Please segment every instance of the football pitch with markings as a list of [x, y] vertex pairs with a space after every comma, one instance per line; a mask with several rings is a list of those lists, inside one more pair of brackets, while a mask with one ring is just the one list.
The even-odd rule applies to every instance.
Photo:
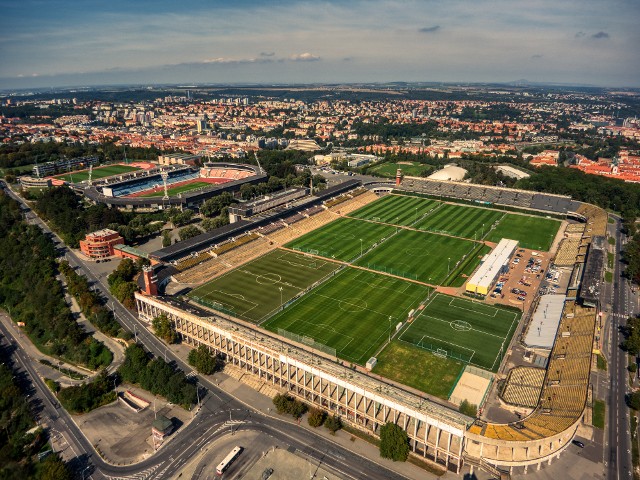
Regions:
[[[432, 287], [438, 285], [462, 285], [490, 249], [482, 240], [496, 242], [503, 238], [517, 239], [522, 247], [548, 250], [560, 226], [557, 220], [392, 193], [296, 239], [264, 256], [239, 266], [190, 292], [189, 297], [202, 305], [257, 324], [277, 334], [296, 339], [350, 362], [362, 365], [373, 355], [378, 355], [380, 362], [374, 372], [446, 399], [465, 363], [490, 371], [497, 371], [520, 319], [520, 311], [434, 292]], [[411, 311], [412, 321], [406, 322]]]
[[[92, 180], [94, 180], [120, 174], [127, 173], [140, 170], [140, 168], [127, 165], [107, 165], [109, 166], [96, 167], [92, 169]], [[55, 178], [66, 181], [76, 183], [88, 180], [89, 176], [89, 170], [81, 170], [83, 171], [72, 172], [55, 177]]]
[[432, 297], [420, 314], [400, 336], [399, 340], [429, 351], [469, 363], [490, 371], [496, 371], [507, 348], [520, 318], [520, 312], [516, 310], [482, 303], [462, 298], [437, 293]]

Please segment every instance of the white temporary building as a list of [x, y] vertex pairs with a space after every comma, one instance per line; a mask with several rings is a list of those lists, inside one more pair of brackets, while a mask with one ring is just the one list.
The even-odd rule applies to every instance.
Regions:
[[483, 295], [487, 295], [492, 285], [497, 279], [503, 269], [508, 263], [510, 258], [518, 246], [518, 240], [502, 239], [468, 281], [466, 285], [466, 291]]

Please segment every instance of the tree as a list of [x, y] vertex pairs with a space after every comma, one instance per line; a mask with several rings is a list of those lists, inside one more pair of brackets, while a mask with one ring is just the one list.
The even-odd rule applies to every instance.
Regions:
[[163, 248], [166, 247], [170, 246], [172, 241], [171, 236], [171, 231], [169, 230], [164, 230], [162, 233], [162, 244]]
[[339, 417], [338, 418], [335, 414], [331, 416], [326, 418], [324, 422], [324, 426], [329, 430], [331, 434], [336, 434], [334, 433], [342, 428], [342, 423]]
[[311, 408], [309, 411], [308, 420], [308, 424], [313, 427], [318, 427], [322, 425], [325, 421], [327, 415], [325, 411], [321, 409], [317, 408]]
[[464, 414], [475, 418], [477, 415], [477, 406], [473, 404], [472, 404], [465, 399], [461, 403], [459, 407], [459, 411]]
[[217, 365], [216, 357], [212, 353], [206, 346], [201, 344], [197, 349], [190, 350], [188, 357], [188, 364], [195, 367], [198, 372], [207, 375], [213, 374], [215, 372]]
[[172, 324], [168, 317], [164, 314], [162, 314], [152, 320], [152, 326], [156, 335], [157, 336], [165, 341], [170, 344], [177, 342], [178, 336], [174, 329]]
[[70, 480], [73, 478], [70, 471], [64, 462], [59, 457], [57, 454], [52, 454], [47, 457], [41, 465], [39, 480]]
[[180, 229], [179, 231], [180, 241], [185, 240], [191, 238], [192, 238], [203, 233], [197, 226], [193, 225], [189, 225], [185, 227]]
[[391, 422], [389, 422], [380, 428], [380, 456], [384, 458], [388, 458], [394, 461], [406, 461], [409, 453], [409, 442], [407, 434], [401, 427]]
[[629, 407], [633, 409], [634, 410], [640, 410], [640, 391], [635, 391], [628, 396], [628, 401]]

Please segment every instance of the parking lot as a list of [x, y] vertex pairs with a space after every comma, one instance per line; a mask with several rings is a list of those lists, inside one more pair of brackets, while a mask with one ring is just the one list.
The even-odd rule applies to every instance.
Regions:
[[547, 273], [551, 255], [548, 253], [519, 248], [510, 260], [508, 272], [500, 277], [493, 291], [487, 298], [487, 302], [515, 306], [525, 311], [530, 307], [534, 297]]

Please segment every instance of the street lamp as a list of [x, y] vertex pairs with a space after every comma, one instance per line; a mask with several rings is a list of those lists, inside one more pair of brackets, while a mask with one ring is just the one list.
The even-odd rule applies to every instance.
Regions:
[[417, 211], [418, 207], [416, 205], [415, 210], [414, 224], [417, 220]]
[[448, 258], [448, 275], [450, 272], [450, 258]]
[[360, 256], [364, 255], [363, 254], [363, 240], [364, 239], [360, 238], [361, 248], [361, 254]]
[[279, 286], [280, 295], [281, 299], [281, 307], [283, 304], [283, 295], [282, 290], [283, 292], [283, 287], [281, 286]]
[[391, 322], [392, 318], [393, 317], [389, 316], [389, 344], [391, 340]]

